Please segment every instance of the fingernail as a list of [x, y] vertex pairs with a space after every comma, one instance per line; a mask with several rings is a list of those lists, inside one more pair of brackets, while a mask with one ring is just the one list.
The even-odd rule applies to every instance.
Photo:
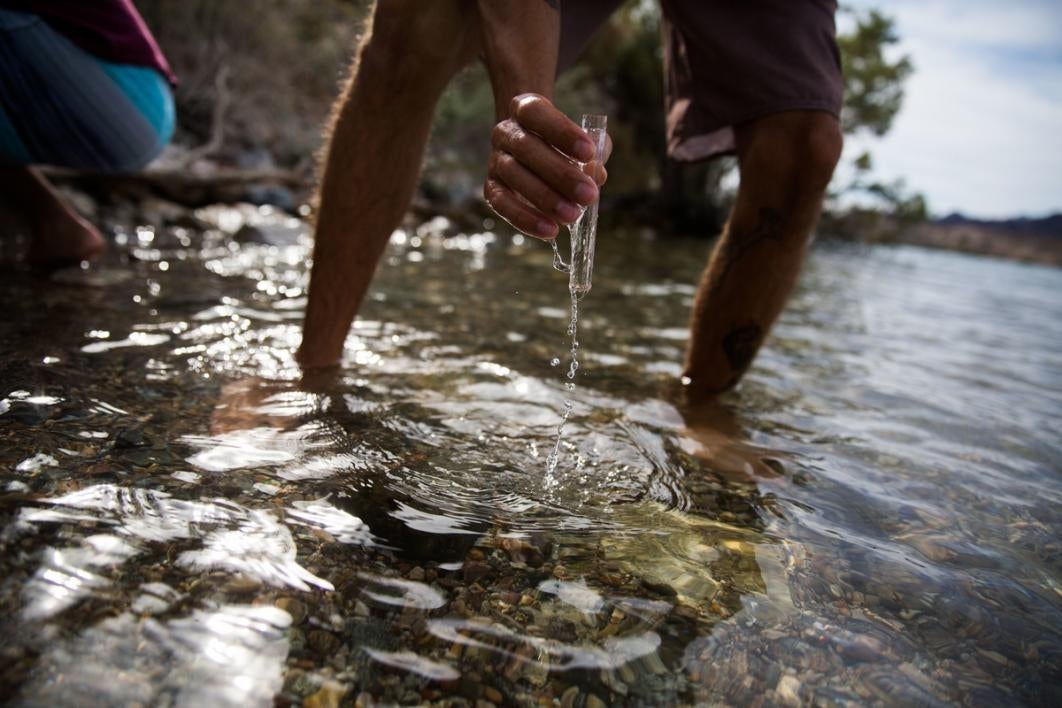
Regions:
[[537, 224], [537, 230], [540, 235], [547, 238], [553, 237], [554, 223], [547, 220], [539, 220]]
[[573, 156], [582, 161], [587, 162], [593, 159], [595, 155], [595, 146], [588, 140], [584, 139], [580, 139], [575, 142], [573, 152]]
[[577, 184], [574, 190], [576, 199], [580, 204], [587, 205], [591, 204], [597, 197], [597, 188], [589, 182], [582, 181]]
[[562, 201], [557, 206], [554, 211], [563, 222], [568, 223], [575, 221], [579, 216], [581, 212], [580, 208], [576, 205], [566, 201]]

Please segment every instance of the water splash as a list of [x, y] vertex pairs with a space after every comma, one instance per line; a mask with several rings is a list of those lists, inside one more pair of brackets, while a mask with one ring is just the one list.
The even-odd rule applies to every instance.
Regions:
[[574, 394], [575, 388], [574, 379], [579, 368], [578, 357], [578, 302], [581, 294], [570, 288], [571, 302], [571, 312], [569, 326], [567, 332], [570, 337], [569, 368], [566, 376], [568, 380], [565, 384], [567, 395], [563, 403], [562, 420], [558, 427], [555, 443], [552, 451], [547, 459], [547, 485], [551, 484], [559, 461], [560, 449], [563, 439], [564, 428], [573, 410], [574, 405], [571, 398]]

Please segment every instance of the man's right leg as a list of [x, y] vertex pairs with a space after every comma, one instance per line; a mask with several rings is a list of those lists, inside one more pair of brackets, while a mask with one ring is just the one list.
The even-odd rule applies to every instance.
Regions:
[[437, 0], [427, 4], [416, 0], [378, 0], [369, 29], [360, 46], [349, 79], [334, 109], [320, 187], [312, 271], [302, 343], [296, 358], [305, 369], [331, 366], [339, 361], [350, 325], [365, 295], [387, 241], [407, 210], [417, 183], [436, 103], [452, 76], [476, 54], [478, 22], [471, 4], [455, 0]]

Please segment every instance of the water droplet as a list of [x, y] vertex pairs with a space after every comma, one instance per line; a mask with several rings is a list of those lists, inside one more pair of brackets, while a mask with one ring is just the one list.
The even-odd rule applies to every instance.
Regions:
[[555, 367], [559, 365], [560, 365], [561, 361], [559, 358], [553, 358], [550, 363], [551, 366]]

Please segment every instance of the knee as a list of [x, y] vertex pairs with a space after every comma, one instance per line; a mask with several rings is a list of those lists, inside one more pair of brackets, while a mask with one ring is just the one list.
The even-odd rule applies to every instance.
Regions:
[[830, 114], [816, 111], [777, 113], [738, 130], [738, 151], [742, 165], [758, 165], [802, 190], [809, 188], [817, 192], [826, 188], [839, 161], [843, 145], [843, 138], [838, 120]]
[[823, 190], [830, 181], [841, 156], [843, 145], [843, 136], [837, 119], [830, 114], [822, 113], [811, 113], [794, 137], [793, 146], [802, 175]]

